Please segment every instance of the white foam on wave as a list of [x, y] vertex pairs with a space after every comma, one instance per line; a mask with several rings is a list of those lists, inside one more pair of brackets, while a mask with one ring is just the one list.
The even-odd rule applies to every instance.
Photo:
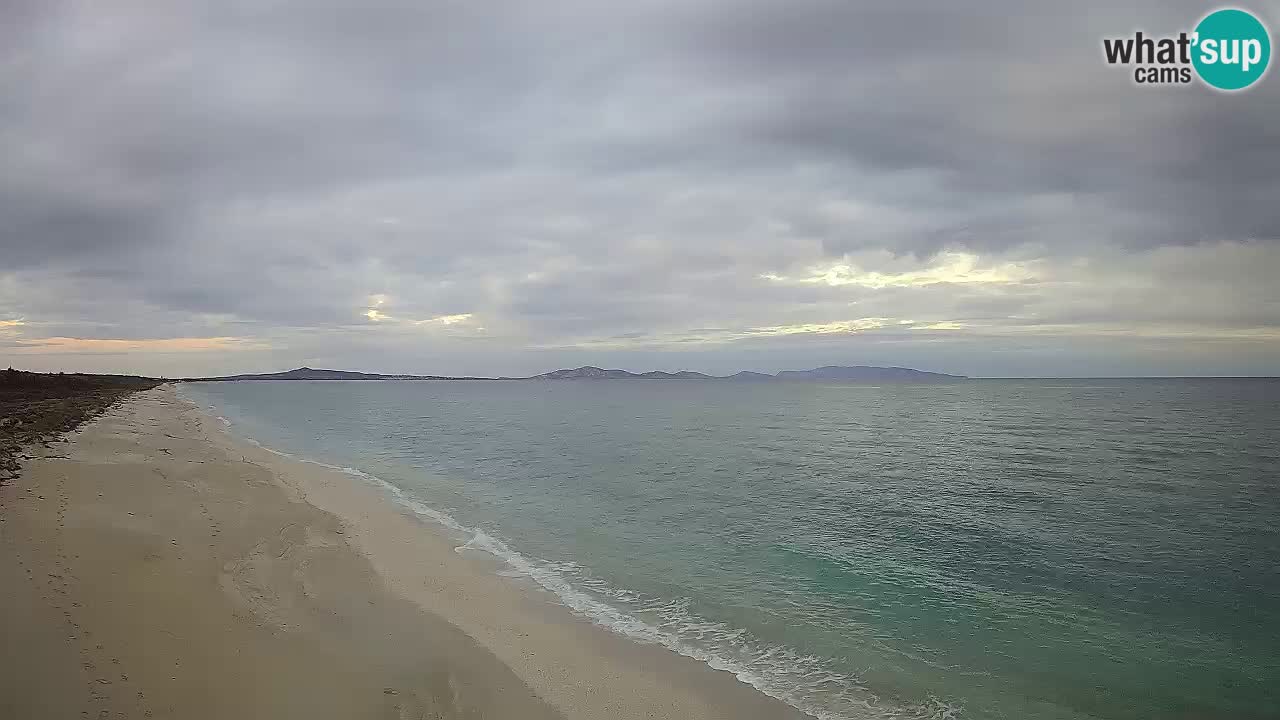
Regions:
[[727, 673], [762, 692], [820, 720], [958, 720], [961, 709], [933, 696], [918, 705], [900, 706], [884, 702], [855, 677], [828, 668], [824, 659], [783, 646], [766, 644], [754, 639], [748, 631], [699, 617], [691, 611], [689, 598], [665, 599], [649, 598], [630, 590], [615, 587], [591, 574], [589, 569], [571, 561], [550, 562], [529, 557], [483, 529], [469, 526], [412, 496], [393, 483], [359, 469], [331, 464], [281, 451], [242, 435], [248, 442], [272, 454], [346, 474], [382, 489], [395, 503], [467, 540], [455, 548], [455, 552], [478, 551], [492, 555], [506, 565], [499, 575], [529, 579], [556, 596], [569, 610], [593, 623], [632, 640], [658, 645]]
[[[272, 452], [347, 474], [377, 486], [404, 508], [467, 539], [455, 548], [455, 552], [480, 551], [495, 557], [506, 566], [499, 575], [529, 579], [556, 596], [560, 602], [576, 614], [608, 630], [640, 642], [655, 644], [735, 675], [738, 680], [819, 720], [956, 720], [960, 709], [936, 698], [912, 707], [897, 707], [884, 703], [852, 676], [829, 669], [824, 659], [781, 646], [764, 644], [754, 640], [746, 630], [704, 619], [691, 612], [689, 598], [666, 600], [647, 598], [633, 591], [616, 588], [590, 574], [588, 569], [572, 561], [548, 562], [525, 555], [483, 529], [463, 524], [452, 516], [417, 499], [398, 486], [375, 475], [354, 468], [334, 465], [292, 455], [259, 445]], [[606, 601], [601, 596], [629, 608], [625, 610]]]
[[[472, 538], [458, 549], [484, 550], [504, 561], [514, 573], [528, 577], [553, 594], [576, 613], [609, 630], [641, 642], [657, 644], [716, 669], [733, 673], [739, 680], [820, 720], [886, 719], [919, 720], [956, 720], [960, 709], [936, 698], [912, 707], [897, 707], [884, 703], [855, 677], [830, 669], [824, 659], [783, 646], [761, 643], [746, 630], [700, 617], [690, 610], [690, 598], [665, 599], [647, 598], [633, 590], [616, 588], [590, 574], [589, 569], [573, 562], [548, 562], [530, 558], [481, 530], [469, 529]], [[407, 503], [416, 510], [422, 503], [408, 498]], [[406, 497], [405, 493], [392, 485], [396, 497]], [[441, 514], [429, 509], [429, 518]], [[450, 517], [451, 526], [460, 525]]]

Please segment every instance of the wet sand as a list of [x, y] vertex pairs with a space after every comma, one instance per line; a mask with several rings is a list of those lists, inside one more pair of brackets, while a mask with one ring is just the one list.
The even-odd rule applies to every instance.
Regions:
[[286, 458], [231, 437], [219, 424], [166, 386], [139, 394], [23, 464], [21, 476], [0, 489], [0, 718], [692, 718], [806, 718], [724, 673], [660, 647], [641, 645], [575, 617], [549, 594], [496, 575], [494, 562], [456, 552], [457, 540], [389, 501], [378, 489], [344, 473]]

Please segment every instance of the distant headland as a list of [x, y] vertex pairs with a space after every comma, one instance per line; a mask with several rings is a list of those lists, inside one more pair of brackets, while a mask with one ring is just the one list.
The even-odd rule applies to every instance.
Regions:
[[292, 380], [318, 381], [343, 380], [379, 381], [396, 380], [490, 380], [494, 381], [541, 380], [547, 381], [566, 380], [709, 380], [758, 382], [781, 381], [837, 381], [923, 383], [942, 383], [968, 380], [968, 376], [929, 372], [905, 367], [859, 366], [826, 366], [805, 370], [784, 370], [772, 375], [744, 370], [724, 377], [689, 371], [670, 372], [656, 371], [637, 373], [619, 369], [607, 369], [591, 366], [557, 370], [528, 377], [494, 377], [388, 374], [382, 374], [303, 367], [282, 372], [182, 379], [190, 382]]

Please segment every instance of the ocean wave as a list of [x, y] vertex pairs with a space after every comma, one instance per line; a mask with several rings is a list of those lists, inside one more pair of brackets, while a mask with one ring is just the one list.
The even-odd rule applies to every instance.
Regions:
[[[550, 593], [575, 614], [617, 634], [642, 643], [655, 644], [735, 676], [740, 681], [819, 720], [959, 720], [960, 708], [936, 697], [914, 705], [897, 705], [880, 698], [855, 676], [829, 668], [826, 659], [755, 639], [747, 630], [701, 617], [691, 610], [690, 598], [653, 598], [628, 589], [615, 587], [576, 562], [543, 560], [526, 555], [484, 529], [468, 525], [413, 496], [395, 484], [357, 468], [332, 464], [274, 449], [248, 436], [241, 438], [272, 454], [346, 474], [381, 489], [391, 500], [425, 520], [444, 527], [466, 541], [456, 547], [455, 552], [480, 551], [497, 558], [504, 566], [499, 575], [529, 579]], [[231, 422], [217, 416], [229, 428]]]
[[[699, 617], [689, 610], [689, 598], [669, 600], [646, 598], [634, 591], [616, 588], [590, 574], [588, 569], [570, 561], [550, 562], [530, 557], [485, 530], [464, 525], [451, 516], [412, 497], [398, 486], [359, 470], [341, 468], [345, 472], [371, 480], [387, 490], [398, 503], [423, 517], [469, 537], [456, 551], [484, 551], [505, 563], [510, 575], [527, 578], [554, 595], [571, 611], [599, 626], [636, 641], [660, 645], [716, 669], [733, 673], [739, 680], [820, 720], [852, 720], [856, 718], [948, 718], [953, 716], [909, 714], [876, 706], [877, 699], [851, 677], [825, 668], [821, 659], [800, 654], [789, 648], [765, 645], [752, 640], [747, 631]], [[842, 710], [839, 706], [852, 706], [861, 709], [856, 715]]]

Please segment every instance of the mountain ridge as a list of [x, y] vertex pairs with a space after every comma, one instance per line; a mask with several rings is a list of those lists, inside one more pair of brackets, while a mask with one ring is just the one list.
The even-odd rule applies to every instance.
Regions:
[[183, 378], [191, 382], [284, 380], [307, 381], [357, 380], [364, 381], [393, 380], [447, 380], [470, 379], [491, 379], [484, 378], [425, 375], [364, 373], [365, 372], [322, 369], [315, 369], [305, 366], [291, 370], [272, 373], [242, 374], [224, 376], [193, 378]]
[[718, 376], [687, 370], [672, 372], [654, 370], [638, 373], [617, 369], [609, 369], [592, 366], [556, 370], [527, 377], [495, 377], [426, 375], [370, 373], [302, 367], [274, 373], [245, 374], [182, 379], [191, 382], [267, 381], [272, 380], [301, 381], [375, 381], [398, 380], [536, 380], [550, 381], [561, 380], [615, 380], [626, 379], [661, 380], [789, 381], [821, 381], [825, 380], [872, 381], [935, 383], [968, 380], [968, 376], [923, 371], [905, 367], [856, 365], [852, 366], [829, 365], [807, 370], [785, 370], [772, 374], [744, 370], [730, 375]]
[[605, 369], [593, 366], [584, 366], [572, 369], [564, 369], [520, 379], [539, 380], [593, 379], [681, 379], [754, 381], [781, 380], [787, 381], [848, 380], [912, 382], [945, 382], [968, 380], [967, 376], [931, 372], [895, 366], [839, 366], [829, 365], [807, 370], [784, 370], [772, 375], [750, 371], [742, 371], [726, 376], [716, 376], [690, 371], [683, 371], [672, 373], [660, 371], [637, 373], [616, 369]]

